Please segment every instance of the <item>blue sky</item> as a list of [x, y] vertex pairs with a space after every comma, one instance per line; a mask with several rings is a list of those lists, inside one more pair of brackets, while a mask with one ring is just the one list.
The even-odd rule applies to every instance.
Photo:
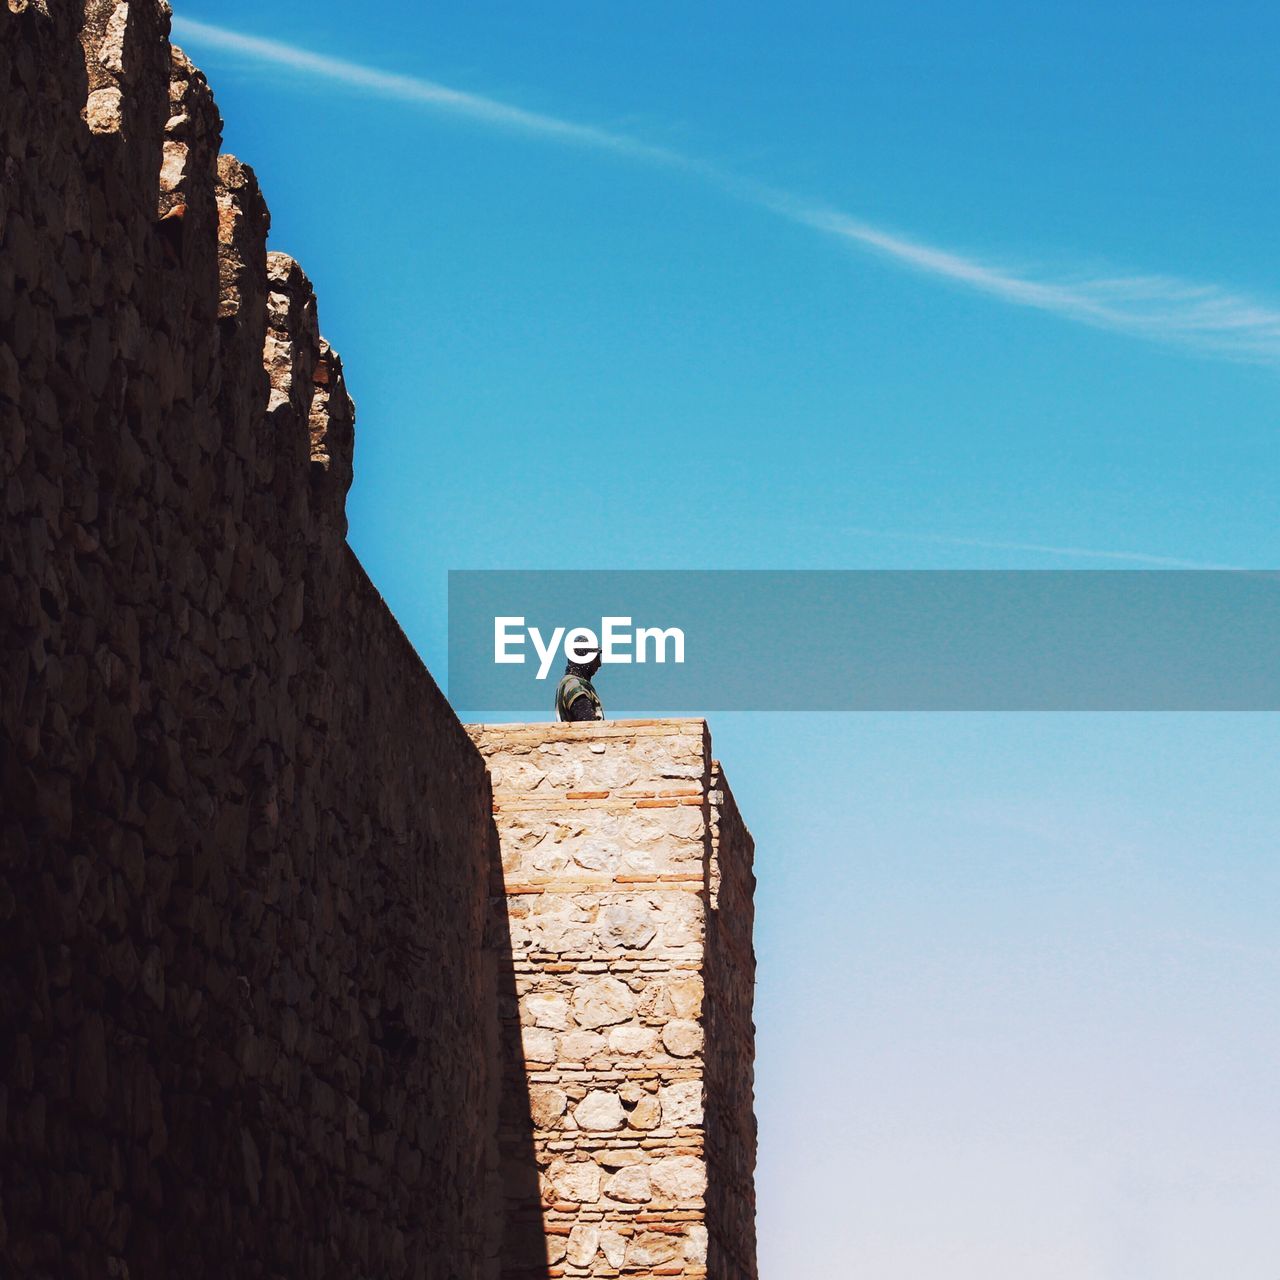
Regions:
[[[443, 682], [448, 568], [1096, 567], [1180, 563], [1276, 567], [1280, 332], [1280, 83], [1273, 72], [1280, 17], [1275, 5], [492, 5], [440, 6], [186, 0], [177, 38], [211, 77], [232, 150], [258, 170], [273, 213], [273, 246], [296, 255], [317, 284], [323, 330], [343, 354], [359, 412], [350, 540], [436, 676]], [[711, 728], [758, 845], [760, 1256], [768, 1280], [855, 1276], [868, 1280], [1274, 1280], [1280, 1247], [1278, 1031], [1276, 720], [1268, 716], [727, 716]]]

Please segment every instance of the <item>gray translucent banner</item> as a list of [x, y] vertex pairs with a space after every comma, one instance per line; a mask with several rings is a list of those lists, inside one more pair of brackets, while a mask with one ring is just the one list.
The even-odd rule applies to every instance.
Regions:
[[594, 681], [609, 717], [722, 711], [941, 710], [1274, 710], [1280, 707], [1280, 574], [1268, 572], [1178, 571], [454, 571], [449, 574], [449, 695], [455, 706], [550, 719], [556, 685], [565, 668], [564, 633], [553, 651], [557, 628], [612, 632], [609, 658]]

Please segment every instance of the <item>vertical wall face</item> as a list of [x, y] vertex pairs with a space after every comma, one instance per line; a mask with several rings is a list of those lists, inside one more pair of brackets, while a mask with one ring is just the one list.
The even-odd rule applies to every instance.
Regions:
[[[269, 217], [252, 171], [219, 151], [220, 122], [204, 77], [167, 41], [168, 9], [160, 0], [6, 0], [0, 6], [0, 929], [0, 1274], [61, 1280], [365, 1276], [479, 1280], [495, 1273], [505, 1220], [506, 1273], [754, 1278], [750, 844], [696, 721], [477, 730], [497, 783], [504, 881], [485, 765], [344, 542], [354, 416], [338, 356], [320, 339], [315, 298], [298, 264], [265, 248]], [[500, 1171], [508, 1202], [489, 1198]]]
[[267, 212], [251, 170], [219, 152], [220, 123], [204, 78], [167, 40], [168, 9], [156, 0], [6, 0], [0, 11], [0, 953], [0, 1275], [31, 1277], [478, 1277], [484, 1273], [492, 998], [480, 957], [492, 839], [488, 782], [480, 758], [343, 541], [354, 420], [338, 359], [320, 340], [310, 285], [291, 259], [266, 252]]
[[504, 877], [495, 892], [495, 941], [514, 955], [514, 984], [505, 1007], [506, 1079], [501, 1137], [507, 1180], [505, 1275], [704, 1276], [719, 1280], [754, 1280], [754, 1127], [752, 1111], [752, 846], [711, 755], [705, 724], [697, 719], [570, 725], [477, 726], [470, 729], [491, 771]]
[[754, 1044], [753, 1020], [755, 965], [753, 942], [755, 879], [752, 870], [753, 844], [718, 762], [713, 761], [709, 797], [711, 847], [705, 975], [707, 994], [706, 1110], [707, 1162], [716, 1173], [708, 1189], [709, 1275], [732, 1280], [756, 1277], [754, 1168], [756, 1151], [756, 1126], [753, 1104], [753, 1054], [741, 1050]]

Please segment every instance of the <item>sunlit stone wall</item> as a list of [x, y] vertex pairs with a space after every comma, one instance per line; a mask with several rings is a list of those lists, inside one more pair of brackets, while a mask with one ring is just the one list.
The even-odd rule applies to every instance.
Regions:
[[543, 1238], [551, 1274], [571, 1276], [680, 1276], [735, 1280], [755, 1276], [753, 1182], [755, 1131], [752, 1109], [752, 844], [717, 765], [702, 720], [659, 720], [570, 725], [475, 726], [470, 731], [491, 771], [504, 882], [495, 886], [496, 939], [514, 956], [514, 990], [504, 1010], [509, 1053], [500, 1139], [508, 1171], [506, 1276], [535, 1271]]

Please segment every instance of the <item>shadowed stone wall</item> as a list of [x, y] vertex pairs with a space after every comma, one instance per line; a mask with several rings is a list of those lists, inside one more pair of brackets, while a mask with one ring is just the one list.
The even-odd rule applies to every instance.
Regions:
[[5, 0], [0, 5], [0, 756], [0, 1275], [47, 1280], [285, 1278], [480, 1280], [505, 1274], [754, 1277], [751, 848], [698, 720], [477, 730], [495, 772], [505, 885], [486, 765], [344, 542], [355, 420], [339, 358], [320, 337], [314, 296], [298, 264], [266, 249], [269, 216], [251, 169], [219, 152], [221, 124], [205, 79], [168, 40], [169, 9], [157, 0]]
[[259, 1277], [482, 1277], [493, 1220], [486, 1194], [496, 1019], [481, 943], [492, 842], [489, 784], [478, 754], [344, 542], [354, 416], [338, 358], [319, 337], [312, 289], [294, 261], [266, 250], [268, 214], [251, 170], [219, 152], [220, 122], [204, 78], [167, 40], [168, 9], [154, 0], [7, 0], [0, 4], [0, 649], [0, 1275], [70, 1280]]
[[660, 720], [470, 727], [491, 772], [504, 878], [494, 885], [500, 944], [514, 956], [514, 985], [502, 1010], [506, 1053], [501, 1139], [508, 1177], [503, 1276], [684, 1277], [755, 1280], [753, 1062], [752, 841], [737, 813], [701, 720]]

